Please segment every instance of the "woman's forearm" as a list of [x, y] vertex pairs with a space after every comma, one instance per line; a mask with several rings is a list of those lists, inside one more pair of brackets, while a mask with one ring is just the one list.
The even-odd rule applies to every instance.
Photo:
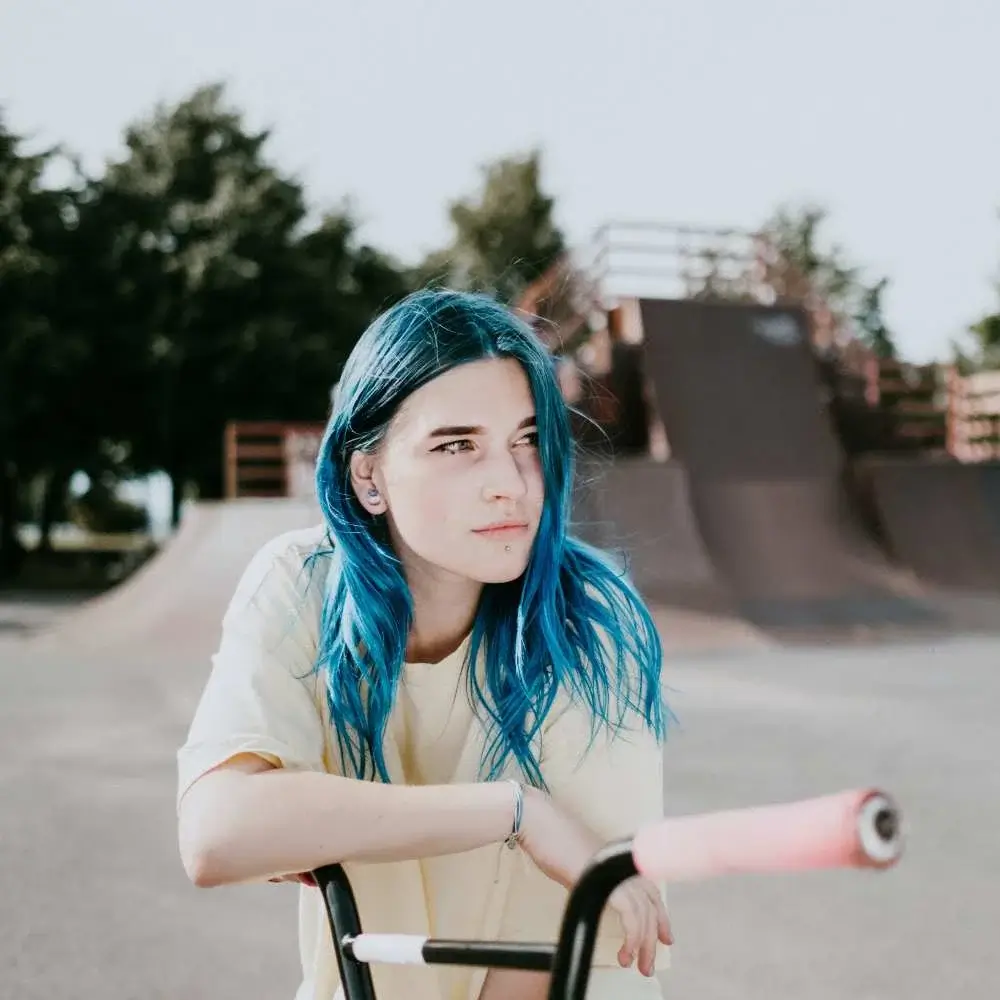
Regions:
[[414, 787], [365, 782], [316, 772], [296, 772], [272, 769], [252, 774], [223, 769], [205, 776], [186, 794], [180, 814], [181, 853], [188, 875], [198, 886], [217, 886], [309, 871], [331, 862], [386, 862], [457, 853], [500, 842], [510, 833], [513, 816], [513, 791], [505, 782]]

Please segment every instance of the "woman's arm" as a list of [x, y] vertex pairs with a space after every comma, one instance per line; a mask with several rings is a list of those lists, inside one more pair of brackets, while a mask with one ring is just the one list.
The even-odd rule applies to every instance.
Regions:
[[[587, 706], [565, 695], [555, 704], [543, 728], [541, 766], [557, 812], [573, 820], [574, 834], [560, 837], [559, 866], [571, 875], [568, 880], [548, 871], [548, 855], [536, 859], [537, 871], [527, 867], [512, 880], [507, 903], [505, 935], [522, 940], [552, 940], [562, 920], [570, 888], [599, 845], [632, 835], [641, 825], [664, 816], [663, 771], [663, 748], [641, 719], [630, 713], [625, 731], [613, 734], [603, 731], [593, 737], [591, 719]], [[667, 944], [673, 942], [661, 888], [641, 879], [630, 879], [615, 891], [602, 918], [593, 963], [605, 967], [635, 964], [645, 973], [670, 965]], [[526, 802], [525, 820], [531, 816]]]
[[224, 618], [220, 644], [185, 742], [178, 754], [178, 836], [183, 865], [190, 879], [199, 886], [216, 886], [304, 873], [333, 862], [403, 860], [464, 851], [500, 841], [512, 831], [514, 790], [503, 783], [417, 788], [355, 779], [329, 766], [321, 682], [314, 672], [322, 610], [324, 573], [304, 573], [305, 544], [295, 535], [269, 543], [256, 555], [242, 577]]
[[197, 780], [180, 801], [179, 835], [182, 860], [189, 878], [199, 887], [213, 887], [308, 871], [332, 862], [388, 862], [462, 852], [502, 841], [511, 832], [513, 817], [513, 790], [506, 782], [414, 787], [366, 782], [313, 771], [293, 771], [275, 768], [258, 755], [246, 754], [235, 757]]

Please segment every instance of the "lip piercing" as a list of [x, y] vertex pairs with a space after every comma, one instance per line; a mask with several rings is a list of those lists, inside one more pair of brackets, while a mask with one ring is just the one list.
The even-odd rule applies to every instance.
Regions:
[[508, 544], [504, 546], [504, 550], [507, 552], [511, 552], [511, 545]]

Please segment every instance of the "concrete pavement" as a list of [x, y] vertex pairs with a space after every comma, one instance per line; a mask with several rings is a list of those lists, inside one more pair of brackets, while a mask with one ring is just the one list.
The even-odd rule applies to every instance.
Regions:
[[[769, 649], [672, 659], [669, 673], [681, 722], [666, 750], [668, 810], [673, 813], [789, 799], [862, 784], [880, 783], [899, 797], [910, 825], [908, 852], [899, 869], [885, 874], [838, 872], [676, 886], [670, 897], [677, 942], [667, 996], [689, 1000], [941, 1000], [943, 996], [991, 1000], [1000, 994], [994, 939], [998, 918], [1000, 787], [1000, 733], [994, 715], [1000, 700], [1000, 641], [976, 639], [917, 646], [809, 650]], [[0, 999], [39, 1000], [68, 995], [80, 1000], [239, 1000], [292, 997], [296, 983], [295, 889], [288, 885], [197, 891], [186, 882], [177, 857], [174, 816], [174, 757], [205, 675], [206, 664], [138, 658], [100, 659], [38, 650], [8, 637], [0, 647]]]

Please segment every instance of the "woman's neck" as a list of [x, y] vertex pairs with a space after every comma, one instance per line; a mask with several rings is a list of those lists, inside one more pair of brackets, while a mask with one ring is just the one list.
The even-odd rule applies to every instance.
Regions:
[[471, 630], [482, 590], [482, 585], [471, 580], [454, 578], [442, 579], [438, 574], [408, 573], [408, 582], [413, 602], [413, 619], [405, 653], [407, 662], [436, 663], [450, 655], [460, 646]]

